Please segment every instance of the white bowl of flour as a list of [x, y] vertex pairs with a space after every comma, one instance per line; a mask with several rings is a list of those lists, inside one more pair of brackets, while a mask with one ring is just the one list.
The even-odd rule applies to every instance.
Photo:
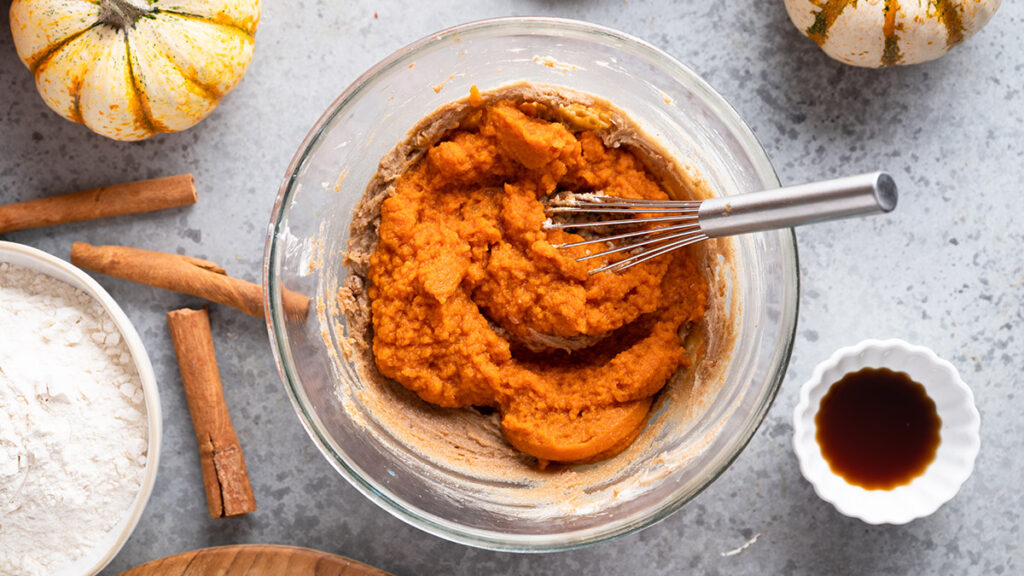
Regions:
[[162, 429], [159, 397], [150, 360], [134, 327], [109, 294], [81, 270], [40, 250], [0, 241], [0, 575], [34, 576], [38, 575], [77, 576], [97, 574], [114, 558], [134, 529], [152, 492], [157, 470]]

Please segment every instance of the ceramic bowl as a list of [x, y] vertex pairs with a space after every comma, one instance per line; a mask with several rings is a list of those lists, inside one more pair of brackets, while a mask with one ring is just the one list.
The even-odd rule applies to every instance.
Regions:
[[[980, 418], [971, 389], [963, 382], [954, 366], [936, 355], [932, 350], [896, 339], [884, 340], [866, 340], [854, 346], [839, 349], [827, 360], [819, 364], [801, 390], [799, 401], [794, 413], [794, 446], [802, 474], [813, 486], [818, 496], [832, 504], [840, 513], [873, 524], [903, 524], [931, 514], [953, 497], [971, 474], [980, 446]], [[889, 490], [869, 490], [850, 484], [830, 469], [816, 440], [815, 418], [823, 398], [831, 386], [845, 375], [865, 368], [884, 368], [905, 373], [924, 386], [928, 395], [934, 402], [941, 421], [939, 446], [935, 458], [922, 475], [915, 478], [908, 484]]]
[[99, 573], [116, 556], [133, 532], [147, 504], [154, 485], [159, 462], [162, 433], [161, 405], [155, 377], [149, 357], [139, 336], [133, 325], [122, 310], [105, 289], [83, 271], [69, 263], [40, 250], [19, 244], [0, 241], [0, 263], [6, 263], [36, 271], [66, 283], [88, 294], [101, 304], [106, 313], [115, 323], [133, 359], [143, 389], [147, 414], [148, 433], [147, 462], [140, 488], [129, 509], [125, 510], [121, 520], [97, 544], [92, 550], [58, 572], [55, 576], [91, 576]]

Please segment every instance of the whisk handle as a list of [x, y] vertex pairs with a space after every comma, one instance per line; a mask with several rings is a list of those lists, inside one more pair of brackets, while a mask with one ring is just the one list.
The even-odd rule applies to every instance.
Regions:
[[804, 224], [893, 211], [896, 206], [898, 197], [896, 184], [890, 175], [883, 171], [860, 175], [727, 197], [715, 197], [702, 202], [699, 211], [699, 220], [702, 231], [709, 237], [718, 237], [798, 226]]

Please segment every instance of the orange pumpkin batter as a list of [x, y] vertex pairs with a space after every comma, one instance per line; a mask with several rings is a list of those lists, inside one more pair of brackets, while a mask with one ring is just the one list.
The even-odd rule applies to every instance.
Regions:
[[[704, 316], [709, 285], [689, 250], [680, 250], [618, 273], [587, 274], [608, 260], [574, 261], [586, 247], [564, 250], [552, 245], [580, 238], [567, 232], [541, 229], [546, 218], [541, 200], [556, 191], [601, 191], [614, 196], [661, 199], [668, 197], [632, 151], [605, 147], [598, 135], [551, 120], [544, 104], [505, 101], [487, 104], [474, 98], [475, 112], [401, 176], [381, 208], [379, 243], [369, 263], [374, 359], [379, 370], [429, 402], [446, 407], [482, 406], [498, 408], [504, 437], [516, 448], [543, 461], [586, 461], [608, 457], [628, 446], [644, 426], [653, 397], [686, 361], [679, 332]], [[537, 351], [538, 343], [562, 340], [593, 343], [571, 353], [556, 349]]]

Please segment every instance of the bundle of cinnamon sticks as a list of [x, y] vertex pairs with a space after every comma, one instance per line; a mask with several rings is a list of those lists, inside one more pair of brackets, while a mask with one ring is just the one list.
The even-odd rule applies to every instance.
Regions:
[[[210, 517], [229, 517], [253, 512], [256, 507], [241, 447], [231, 422], [222, 390], [207, 310], [186, 309], [168, 312], [167, 317], [199, 449]], [[199, 258], [119, 246], [95, 246], [75, 241], [71, 251], [71, 262], [83, 268], [128, 280], [187, 294], [230, 306], [250, 315], [262, 317], [265, 313], [262, 288], [257, 284], [228, 276], [223, 267]], [[192, 174], [174, 176], [116, 185], [8, 205], [0, 207], [0, 234], [33, 228], [194, 205], [198, 200]], [[284, 311], [292, 320], [303, 321], [308, 315], [309, 297], [284, 289], [282, 297]]]

